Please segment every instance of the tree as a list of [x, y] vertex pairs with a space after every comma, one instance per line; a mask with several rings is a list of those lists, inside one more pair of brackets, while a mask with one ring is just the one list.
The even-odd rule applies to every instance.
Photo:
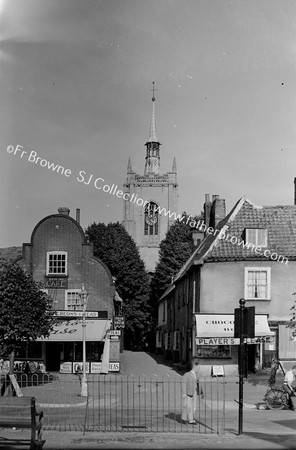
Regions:
[[188, 216], [185, 211], [182, 216], [186, 216], [186, 220], [181, 221], [177, 220], [172, 224], [165, 237], [160, 244], [159, 257], [159, 261], [157, 265], [151, 281], [151, 304], [155, 305], [159, 298], [162, 296], [166, 289], [171, 283], [172, 279], [178, 272], [183, 265], [188, 259], [192, 253], [192, 240], [191, 236], [193, 228], [193, 224], [196, 224], [201, 217], [194, 217]]
[[48, 336], [53, 325], [54, 321], [50, 298], [45, 293], [41, 291], [42, 285], [34, 281], [31, 275], [23, 271], [21, 267], [10, 262], [5, 261], [1, 263], [0, 272], [0, 307], [1, 311], [0, 320], [0, 354], [3, 356], [10, 356], [10, 373], [13, 373], [14, 357], [14, 352], [18, 349], [26, 342], [34, 341], [38, 338], [44, 336]]
[[149, 280], [145, 270], [144, 262], [141, 260], [138, 249], [134, 241], [121, 224], [118, 222], [106, 225], [103, 223], [92, 223], [85, 231], [86, 235], [94, 246], [94, 255], [100, 259], [106, 264], [115, 280], [115, 286], [118, 293], [123, 300], [123, 314], [125, 317], [125, 348], [133, 348], [140, 343], [150, 324], [149, 287]]

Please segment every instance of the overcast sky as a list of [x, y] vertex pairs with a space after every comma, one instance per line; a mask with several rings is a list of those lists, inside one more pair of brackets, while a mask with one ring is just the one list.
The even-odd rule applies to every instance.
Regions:
[[[154, 80], [156, 88], [156, 118], [157, 136], [161, 143], [161, 172], [171, 170], [173, 156], [177, 160], [179, 191], [179, 212], [200, 213], [206, 193], [217, 194], [226, 199], [227, 212], [243, 194], [257, 205], [293, 204], [296, 169], [296, 1], [290, 0], [0, 0], [1, 60], [0, 80], [1, 94], [0, 138], [1, 192], [0, 247], [19, 245], [30, 240], [34, 226], [45, 216], [55, 213], [59, 206], [68, 206], [74, 218], [76, 208], [81, 208], [81, 223], [84, 228], [94, 222], [122, 221], [124, 201], [94, 188], [92, 181], [88, 186], [76, 180], [80, 170], [86, 171], [85, 178], [103, 178], [106, 184], [122, 186], [126, 176], [127, 160], [131, 157], [134, 170], [141, 175], [144, 171], [145, 143], [149, 135], [152, 106], [150, 89]], [[28, 160], [32, 151], [42, 159], [71, 170], [69, 177]], [[14, 152], [10, 146], [22, 145], [24, 153]]]

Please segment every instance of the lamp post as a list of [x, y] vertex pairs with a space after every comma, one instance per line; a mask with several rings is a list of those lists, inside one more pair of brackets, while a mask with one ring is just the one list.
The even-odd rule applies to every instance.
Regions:
[[86, 338], [85, 334], [86, 330], [86, 322], [85, 320], [87, 303], [88, 299], [88, 293], [85, 289], [83, 282], [82, 284], [82, 288], [80, 294], [81, 297], [83, 302], [82, 325], [82, 329], [83, 351], [83, 373], [81, 381], [81, 396], [83, 397], [87, 397], [88, 395], [88, 390], [86, 372]]

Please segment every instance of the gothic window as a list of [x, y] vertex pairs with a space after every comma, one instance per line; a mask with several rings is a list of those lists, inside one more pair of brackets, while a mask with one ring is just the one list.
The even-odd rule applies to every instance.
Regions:
[[159, 231], [158, 220], [158, 206], [155, 202], [151, 202], [145, 207], [144, 228], [144, 235], [148, 235], [152, 236], [154, 235], [158, 235]]

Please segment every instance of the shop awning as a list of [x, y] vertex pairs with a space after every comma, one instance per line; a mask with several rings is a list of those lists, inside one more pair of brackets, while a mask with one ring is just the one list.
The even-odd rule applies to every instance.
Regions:
[[[59, 320], [57, 324], [54, 326], [53, 330], [48, 338], [42, 338], [36, 339], [39, 341], [44, 341], [49, 342], [56, 341], [60, 342], [67, 341], [82, 341], [82, 319], [75, 319], [73, 320]], [[105, 337], [107, 330], [110, 329], [110, 321], [105, 319], [86, 319], [85, 322], [86, 323], [85, 332], [86, 341], [102, 341]]]
[[[229, 343], [234, 344], [233, 337], [234, 339], [234, 314], [196, 314], [196, 332], [197, 344], [199, 340], [202, 346], [202, 339], [213, 338], [217, 338], [217, 345], [221, 345]], [[260, 338], [274, 335], [269, 328], [267, 315], [263, 314], [255, 314], [255, 338]], [[232, 340], [228, 340], [228, 338], [232, 338]]]

